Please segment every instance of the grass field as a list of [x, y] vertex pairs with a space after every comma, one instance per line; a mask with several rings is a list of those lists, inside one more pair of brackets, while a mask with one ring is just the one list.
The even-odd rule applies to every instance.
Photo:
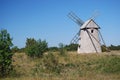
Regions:
[[58, 52], [49, 52], [43, 55], [45, 56], [41, 58], [36, 58], [34, 59], [30, 58], [24, 53], [15, 53], [13, 57], [13, 63], [15, 71], [11, 74], [11, 76], [5, 78], [0, 80], [120, 80], [120, 51], [113, 51], [109, 52], [105, 52], [100, 54], [78, 54], [75, 52], [66, 52], [65, 55], [59, 55]]

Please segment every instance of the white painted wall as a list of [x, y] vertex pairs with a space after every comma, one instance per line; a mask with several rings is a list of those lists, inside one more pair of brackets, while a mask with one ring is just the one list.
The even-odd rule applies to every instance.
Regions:
[[[86, 27], [91, 29], [86, 29], [90, 32], [88, 34], [87, 31], [82, 29], [80, 33], [80, 38], [79, 45], [81, 46], [78, 46], [78, 53], [96, 53], [96, 50], [98, 54], [99, 53], [101, 52], [101, 46], [99, 36], [98, 30], [99, 28], [97, 24], [94, 23], [94, 21], [90, 21], [90, 23], [89, 21]], [[93, 30], [93, 34], [92, 32], [91, 34], [91, 30]], [[90, 35], [92, 34], [93, 36]], [[98, 29], [96, 29], [97, 27]], [[92, 39], [92, 41], [90, 40]], [[91, 42], [93, 41], [93, 43]], [[91, 36], [91, 39], [90, 38]]]

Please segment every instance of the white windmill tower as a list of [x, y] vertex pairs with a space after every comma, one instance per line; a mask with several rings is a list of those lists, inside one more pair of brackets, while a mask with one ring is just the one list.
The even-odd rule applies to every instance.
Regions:
[[101, 35], [99, 30], [100, 28], [95, 22], [92, 18], [84, 22], [77, 16], [76, 17], [75, 13], [71, 12], [68, 14], [69, 19], [70, 18], [76, 23], [80, 26], [80, 30], [79, 31], [74, 37], [71, 41], [71, 43], [78, 43], [78, 48], [77, 52], [80, 53], [99, 53], [103, 51], [101, 49], [100, 36], [104, 44], [105, 45], [104, 41]]

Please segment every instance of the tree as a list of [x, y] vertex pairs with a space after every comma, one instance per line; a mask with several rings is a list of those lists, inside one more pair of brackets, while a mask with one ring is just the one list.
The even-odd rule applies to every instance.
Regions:
[[46, 41], [45, 40], [43, 41], [39, 39], [37, 42], [34, 38], [27, 38], [26, 43], [26, 52], [28, 56], [33, 57], [42, 57], [43, 53], [47, 50], [48, 46]]
[[6, 30], [1, 30], [0, 33], [0, 76], [3, 77], [4, 77], [9, 74], [12, 69], [12, 56], [13, 56], [12, 52], [10, 48], [13, 44], [12, 43], [12, 38], [10, 38], [10, 34], [6, 32], [8, 31]]
[[17, 46], [13, 46], [15, 47], [12, 47], [12, 52], [15, 53], [19, 51], [19, 48]]
[[33, 38], [27, 38], [26, 43], [26, 52], [28, 56], [33, 57], [35, 54], [36, 53], [34, 47], [35, 49], [36, 44], [36, 40]]
[[50, 47], [49, 46], [48, 51], [53, 51], [54, 52], [59, 51], [58, 47]]
[[109, 49], [112, 50], [120, 50], [120, 45], [116, 46], [114, 45], [109, 46]]
[[66, 50], [71, 51], [76, 51], [78, 46], [78, 44], [70, 44], [65, 46]]

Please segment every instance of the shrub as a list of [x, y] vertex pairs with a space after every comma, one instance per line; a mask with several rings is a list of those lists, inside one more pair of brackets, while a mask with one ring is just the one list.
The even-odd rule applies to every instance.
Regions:
[[114, 45], [109, 46], [109, 49], [112, 50], [120, 50], [120, 45], [116, 46]]
[[66, 50], [63, 43], [59, 43], [59, 49], [60, 55], [64, 56], [66, 52]]
[[48, 51], [50, 51], [54, 52], [59, 51], [58, 47], [50, 47], [49, 46]]
[[26, 52], [28, 56], [33, 57], [42, 57], [43, 53], [46, 51], [48, 46], [47, 47], [47, 43], [44, 39], [44, 41], [39, 40], [37, 41], [33, 38], [27, 38], [26, 45]]
[[78, 45], [79, 44], [68, 44], [70, 45], [66, 45], [65, 48], [67, 51], [77, 51]]
[[38, 74], [39, 75], [41, 73], [54, 74], [60, 74], [60, 73], [62, 69], [62, 67], [58, 60], [58, 58], [54, 55], [52, 54], [54, 53], [49, 53], [43, 57], [41, 62], [37, 63], [34, 69], [33, 68], [34, 74]]
[[104, 45], [101, 46], [102, 52], [110, 52], [110, 49]]
[[15, 45], [12, 49], [12, 52], [15, 53], [19, 51], [19, 48], [16, 46]]
[[7, 76], [12, 70], [12, 57], [13, 55], [10, 48], [12, 45], [12, 39], [10, 38], [10, 34], [6, 32], [8, 31], [6, 30], [1, 30], [0, 33], [0, 76], [3, 77]]
[[59, 74], [61, 72], [61, 68], [59, 63], [57, 57], [55, 57], [52, 53], [48, 53], [48, 55], [46, 55], [43, 61], [44, 63], [45, 68], [49, 71], [52, 72]]

